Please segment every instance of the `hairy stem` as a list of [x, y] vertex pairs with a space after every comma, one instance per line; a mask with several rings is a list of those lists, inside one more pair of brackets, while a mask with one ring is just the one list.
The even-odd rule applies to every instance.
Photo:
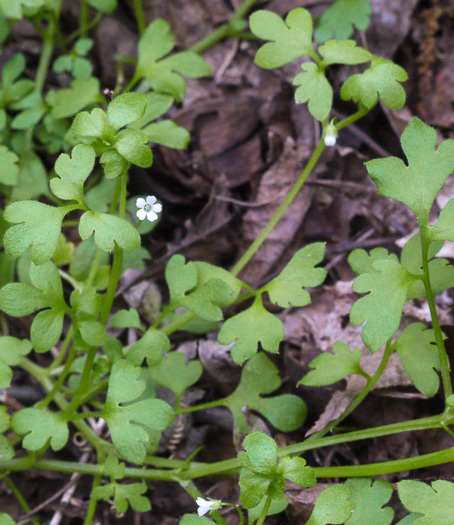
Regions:
[[272, 500], [270, 496], [268, 496], [265, 503], [264, 507], [260, 516], [256, 523], [256, 525], [263, 525], [264, 522], [267, 516]]

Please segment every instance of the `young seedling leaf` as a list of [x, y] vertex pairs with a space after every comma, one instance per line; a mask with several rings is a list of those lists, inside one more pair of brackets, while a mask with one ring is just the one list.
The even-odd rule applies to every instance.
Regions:
[[12, 419], [12, 428], [16, 434], [23, 436], [23, 446], [28, 450], [35, 451], [43, 448], [50, 439], [51, 448], [55, 451], [61, 450], [67, 442], [69, 437], [69, 432], [66, 420], [58, 413], [46, 410], [42, 410], [34, 408], [27, 408], [15, 413]]
[[[10, 441], [6, 436], [2, 435], [0, 435], [0, 461], [8, 461], [14, 458], [15, 454], [14, 449]], [[1, 514], [0, 516], [0, 524], [4, 523], [1, 520]]]
[[116, 129], [119, 129], [138, 120], [143, 117], [147, 106], [147, 99], [145, 95], [137, 93], [129, 92], [116, 97], [109, 104], [107, 110], [107, 119], [112, 126]]
[[300, 457], [292, 457], [294, 458], [284, 457], [280, 459], [278, 467], [278, 472], [286, 479], [302, 487], [310, 487], [316, 484], [316, 478], [313, 469], [307, 466], [306, 465], [306, 461]]
[[315, 31], [315, 39], [317, 43], [322, 43], [332, 38], [339, 40], [351, 37], [355, 26], [359, 31], [364, 31], [368, 28], [370, 21], [371, 8], [369, 0], [337, 0], [324, 12]]
[[375, 269], [373, 265], [377, 261], [385, 259], [389, 259], [398, 263], [399, 261], [398, 257], [394, 254], [390, 253], [384, 248], [379, 247], [372, 250], [368, 253], [362, 249], [356, 249], [349, 254], [348, 261], [354, 272], [358, 275], [366, 273], [378, 273], [378, 270]]
[[139, 379], [142, 370], [125, 360], [119, 360], [113, 364], [109, 382], [106, 403], [101, 415], [105, 420], [110, 430], [114, 446], [125, 459], [137, 464], [142, 464], [146, 454], [146, 445], [149, 441], [149, 434], [147, 430], [163, 431], [173, 422], [174, 414], [169, 405], [160, 399], [144, 399], [140, 401], [136, 401], [144, 391], [146, 387], [145, 381]]
[[409, 378], [417, 389], [423, 394], [429, 397], [433, 397], [438, 392], [439, 386], [439, 377], [435, 370], [440, 370], [440, 363], [433, 330], [427, 328], [423, 323], [413, 323], [405, 328], [393, 345], [398, 354], [400, 360]]
[[331, 40], [320, 46], [319, 51], [323, 58], [324, 65], [340, 64], [353, 65], [364, 63], [370, 61], [372, 57], [371, 53], [362, 47], [357, 47], [355, 40]]
[[[101, 102], [100, 92], [100, 81], [95, 77], [79, 78], [72, 81], [70, 88], [61, 89], [55, 92], [50, 115], [55, 119], [60, 119], [74, 116], [84, 109], [88, 106]], [[47, 100], [49, 102], [49, 94]]]
[[81, 218], [79, 225], [79, 233], [82, 239], [86, 241], [94, 232], [94, 239], [97, 246], [104, 251], [111, 252], [114, 248], [116, 244], [125, 250], [136, 250], [140, 248], [140, 235], [134, 227], [127, 221], [115, 216], [107, 214], [89, 211], [84, 213]]
[[[15, 366], [19, 364], [22, 356], [28, 355], [32, 348], [31, 342], [25, 339], [23, 341], [11, 336], [2, 336], [0, 339], [0, 390], [8, 388], [10, 386], [12, 378], [12, 373], [11, 366]], [[1, 421], [2, 417], [0, 412], [0, 432], [5, 431], [1, 429]]]
[[218, 340], [220, 344], [227, 345], [235, 343], [231, 351], [232, 358], [236, 363], [241, 364], [246, 360], [256, 354], [260, 342], [263, 349], [272, 353], [278, 353], [280, 343], [284, 338], [284, 328], [281, 321], [266, 310], [263, 306], [261, 296], [257, 296], [251, 307], [227, 320], [222, 327], [219, 333]]
[[249, 430], [243, 408], [247, 407], [251, 410], [257, 411], [270, 421], [278, 429], [285, 432], [293, 431], [302, 426], [307, 415], [307, 407], [303, 400], [297, 396], [288, 394], [265, 398], [261, 395], [270, 394], [281, 386], [281, 381], [277, 367], [268, 359], [264, 353], [260, 353], [253, 357], [244, 365], [239, 385], [233, 393], [224, 399], [223, 403], [232, 413], [234, 420], [234, 425], [242, 434]]
[[6, 209], [4, 216], [5, 220], [16, 225], [9, 228], [4, 237], [4, 244], [6, 252], [13, 258], [18, 258], [25, 254], [29, 248], [32, 261], [36, 264], [42, 264], [51, 259], [56, 253], [59, 243], [62, 221], [69, 209], [65, 207], [58, 208], [36, 201], [21, 201], [10, 204]]
[[345, 485], [334, 485], [322, 491], [318, 497], [312, 514], [306, 525], [317, 525], [342, 524], [352, 517], [356, 505], [350, 500], [351, 494], [350, 488]]
[[170, 93], [180, 102], [186, 93], [186, 85], [181, 75], [191, 78], [203, 77], [211, 74], [211, 69], [205, 60], [199, 55], [191, 51], [186, 51], [163, 58], [174, 48], [174, 36], [169, 33], [170, 27], [166, 20], [158, 19], [151, 23], [141, 37], [138, 46], [138, 61], [136, 75], [142, 76], [146, 78], [154, 90]]
[[326, 276], [326, 270], [314, 267], [324, 259], [325, 247], [323, 243], [316, 243], [303, 248], [296, 253], [289, 262], [280, 275], [263, 287], [268, 293], [272, 302], [284, 308], [288, 308], [290, 305], [302, 307], [310, 303], [310, 294], [303, 288], [318, 286], [323, 282]]
[[71, 129], [74, 134], [80, 136], [96, 138], [98, 137], [102, 137], [108, 125], [107, 116], [103, 110], [99, 108], [95, 108], [90, 112], [84, 111], [77, 114], [73, 122]]
[[378, 103], [378, 97], [382, 101], [384, 105], [391, 109], [399, 109], [404, 106], [406, 98], [405, 90], [400, 83], [407, 80], [408, 76], [404, 69], [390, 61], [379, 57], [373, 56], [371, 67], [363, 73], [354, 75], [346, 80], [341, 89], [341, 99], [346, 100], [353, 99], [356, 103], [360, 103], [370, 110]]
[[11, 200], [15, 201], [22, 200], [32, 199], [48, 194], [48, 185], [47, 172], [40, 158], [31, 150], [26, 150], [20, 155], [19, 168], [19, 172], [17, 182], [12, 191]]
[[5, 513], [1, 513], [3, 514], [0, 514], [0, 525], [17, 525], [17, 522], [13, 520], [10, 516]]
[[142, 117], [129, 125], [130, 128], [135, 129], [141, 129], [153, 121], [167, 113], [174, 103], [174, 97], [170, 95], [161, 93], [151, 92], [146, 95], [146, 108]]
[[4, 146], [0, 146], [0, 183], [9, 186], [14, 186], [17, 182], [19, 172], [19, 168], [18, 164], [19, 158], [14, 152], [10, 151], [8, 147]]
[[113, 498], [115, 509], [121, 514], [125, 513], [128, 509], [129, 505], [137, 512], [147, 512], [151, 510], [151, 504], [148, 498], [142, 495], [148, 491], [148, 489], [146, 485], [142, 483], [135, 483], [123, 485], [115, 482], [101, 487], [97, 487], [93, 492], [93, 497], [100, 499], [109, 500]]
[[157, 383], [170, 389], [179, 398], [185, 390], [197, 382], [201, 376], [203, 371], [202, 366], [198, 360], [194, 360], [187, 362], [187, 358], [184, 354], [177, 352], [169, 352], [161, 363], [150, 370], [150, 375]]
[[388, 482], [379, 478], [373, 482], [368, 478], [355, 478], [353, 479], [348, 479], [345, 484], [351, 491], [350, 501], [356, 505], [353, 515], [345, 522], [349, 525], [362, 525], [368, 523], [376, 525], [389, 525], [393, 522], [394, 510], [390, 507], [383, 507], [391, 498], [393, 491], [392, 485]]
[[61, 154], [55, 164], [55, 170], [58, 176], [54, 178], [50, 181], [50, 186], [53, 193], [58, 197], [64, 200], [73, 200], [83, 204], [83, 195], [84, 197], [83, 187], [86, 180], [93, 170], [95, 159], [95, 151], [91, 146], [81, 145], [77, 145], [72, 151], [71, 157], [66, 154]]
[[441, 211], [437, 223], [429, 229], [430, 237], [432, 241], [454, 241], [454, 199], [451, 199], [445, 206]]
[[[174, 306], [183, 306], [187, 308], [203, 319], [209, 321], [220, 321], [223, 317], [222, 310], [219, 308], [229, 303], [232, 299], [232, 290], [228, 284], [223, 280], [218, 278], [214, 278], [204, 282], [198, 283], [198, 272], [195, 263], [190, 262], [186, 264], [183, 256], [179, 255], [174, 255], [167, 265], [165, 273], [170, 293], [171, 304]], [[185, 294], [190, 291], [188, 295]]]
[[224, 281], [229, 286], [232, 291], [229, 301], [226, 305], [235, 300], [238, 296], [244, 284], [242, 281], [235, 277], [229, 272], [221, 268], [202, 261], [195, 261], [193, 264], [195, 265], [197, 272], [197, 287], [201, 286], [213, 279], [218, 279]]
[[360, 363], [362, 355], [360, 348], [354, 348], [352, 352], [348, 344], [341, 342], [333, 344], [334, 355], [329, 352], [324, 352], [313, 360], [309, 365], [313, 370], [309, 371], [299, 383], [300, 384], [310, 386], [323, 386], [332, 384], [350, 375], [356, 374], [365, 376], [365, 372], [361, 368]]
[[[401, 257], [401, 265], [414, 275], [423, 275], [423, 267], [421, 248], [421, 242], [420, 233], [417, 233], [406, 243], [402, 250]], [[430, 261], [442, 248], [445, 241], [435, 241], [430, 244], [428, 254], [429, 264], [434, 261]], [[431, 274], [430, 268], [428, 273]]]
[[145, 333], [142, 338], [130, 347], [126, 357], [132, 363], [136, 366], [140, 366], [146, 358], [147, 365], [151, 368], [155, 367], [163, 361], [164, 353], [170, 351], [170, 342], [167, 336], [163, 332], [150, 328]]
[[96, 9], [103, 13], [110, 14], [116, 9], [117, 5], [117, 0], [87, 0], [87, 3]]
[[314, 52], [312, 42], [312, 33], [313, 27], [311, 15], [306, 9], [300, 8], [291, 10], [284, 21], [275, 13], [265, 10], [259, 10], [252, 14], [249, 20], [251, 32], [261, 39], [273, 41], [263, 45], [258, 51], [255, 58], [255, 63], [259, 66], [266, 69], [271, 69], [281, 67], [304, 55], [313, 56]]
[[138, 328], [139, 330], [143, 330], [140, 320], [139, 314], [136, 309], [131, 308], [128, 310], [121, 310], [117, 312], [111, 317], [110, 322], [111, 326], [122, 329], [127, 328]]
[[149, 140], [146, 134], [139, 130], [131, 129], [126, 129], [120, 131], [116, 136], [114, 146], [118, 153], [129, 162], [143, 168], [147, 168], [151, 166], [153, 161], [153, 155], [151, 150], [147, 145]]
[[91, 346], [95, 346], [95, 347], [104, 345], [108, 340], [108, 336], [105, 327], [100, 323], [94, 320], [88, 320], [77, 323], [77, 326], [79, 330], [81, 336], [84, 342]]
[[372, 353], [379, 349], [395, 333], [399, 326], [408, 291], [414, 282], [420, 278], [411, 274], [396, 261], [389, 259], [384, 259], [373, 263], [373, 268], [379, 273], [366, 273], [358, 276], [353, 285], [353, 290], [358, 293], [368, 293], [368, 295], [358, 300], [351, 309], [350, 320], [353, 325], [357, 326], [367, 322], [362, 331], [362, 340]]
[[293, 85], [299, 86], [295, 92], [295, 98], [297, 102], [302, 103], [309, 102], [308, 108], [313, 117], [318, 120], [322, 121], [328, 118], [332, 107], [333, 97], [333, 90], [325, 75], [324, 71], [320, 70], [318, 66], [312, 62], [307, 62], [301, 65], [303, 72], [296, 75], [293, 81]]
[[141, 130], [146, 136], [149, 142], [163, 145], [170, 148], [179, 149], [187, 149], [191, 139], [190, 134], [186, 129], [178, 125], [171, 120], [164, 120], [159, 122], [150, 124]]
[[450, 523], [454, 514], [454, 483], [442, 480], [433, 481], [431, 489], [427, 484], [421, 482], [410, 480], [405, 480], [397, 483], [399, 497], [406, 509], [413, 513], [422, 515], [412, 522], [416, 525], [442, 525]]
[[212, 525], [213, 521], [205, 517], [196, 515], [194, 514], [185, 514], [180, 521], [179, 525]]
[[11, 419], [8, 413], [7, 408], [6, 406], [2, 405], [0, 405], [0, 433], [4, 432], [10, 428]]
[[454, 140], [445, 140], [436, 151], [437, 139], [437, 134], [435, 130], [418, 119], [414, 117], [407, 126], [401, 138], [402, 148], [408, 160], [408, 166], [400, 159], [394, 157], [369, 161], [366, 165], [370, 176], [377, 186], [378, 191], [383, 195], [402, 202], [411, 209], [423, 224], [428, 222], [429, 213], [436, 196], [446, 180], [454, 170]]

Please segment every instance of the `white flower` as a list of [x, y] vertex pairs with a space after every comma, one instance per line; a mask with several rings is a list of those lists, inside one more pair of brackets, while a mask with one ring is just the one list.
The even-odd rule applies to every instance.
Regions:
[[146, 219], [151, 222], [155, 222], [158, 218], [158, 213], [162, 212], [162, 206], [159, 202], [158, 204], [155, 196], [148, 196], [146, 199], [142, 198], [138, 198], [136, 201], [136, 205], [139, 209], [136, 214], [138, 218], [142, 221]]
[[329, 134], [325, 135], [324, 140], [326, 146], [335, 146], [337, 139], [333, 132], [332, 134]]
[[206, 500], [200, 497], [196, 500], [197, 505], [199, 506], [198, 511], [198, 515], [201, 516], [205, 515], [207, 512], [221, 508], [222, 504], [220, 500]]

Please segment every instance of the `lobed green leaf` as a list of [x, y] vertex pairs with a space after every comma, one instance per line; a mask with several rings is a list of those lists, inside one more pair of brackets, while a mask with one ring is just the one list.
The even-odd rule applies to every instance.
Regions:
[[369, 0], [337, 0], [321, 15], [318, 26], [315, 31], [315, 39], [317, 43], [322, 43], [332, 38], [339, 40], [350, 37], [353, 33], [355, 27], [361, 31], [366, 31], [369, 25], [370, 21], [371, 8]]

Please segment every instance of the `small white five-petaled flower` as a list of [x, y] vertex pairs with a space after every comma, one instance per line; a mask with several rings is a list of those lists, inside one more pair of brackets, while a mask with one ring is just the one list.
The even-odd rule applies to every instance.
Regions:
[[138, 218], [142, 221], [146, 219], [151, 222], [155, 222], [158, 218], [158, 213], [162, 212], [162, 206], [159, 202], [158, 204], [155, 196], [149, 196], [145, 199], [140, 197], [136, 201], [136, 205], [139, 209], [136, 214]]
[[222, 507], [222, 504], [220, 500], [206, 500], [200, 497], [196, 500], [197, 505], [199, 506], [198, 511], [198, 515], [201, 516], [205, 515], [207, 512], [218, 509]]

